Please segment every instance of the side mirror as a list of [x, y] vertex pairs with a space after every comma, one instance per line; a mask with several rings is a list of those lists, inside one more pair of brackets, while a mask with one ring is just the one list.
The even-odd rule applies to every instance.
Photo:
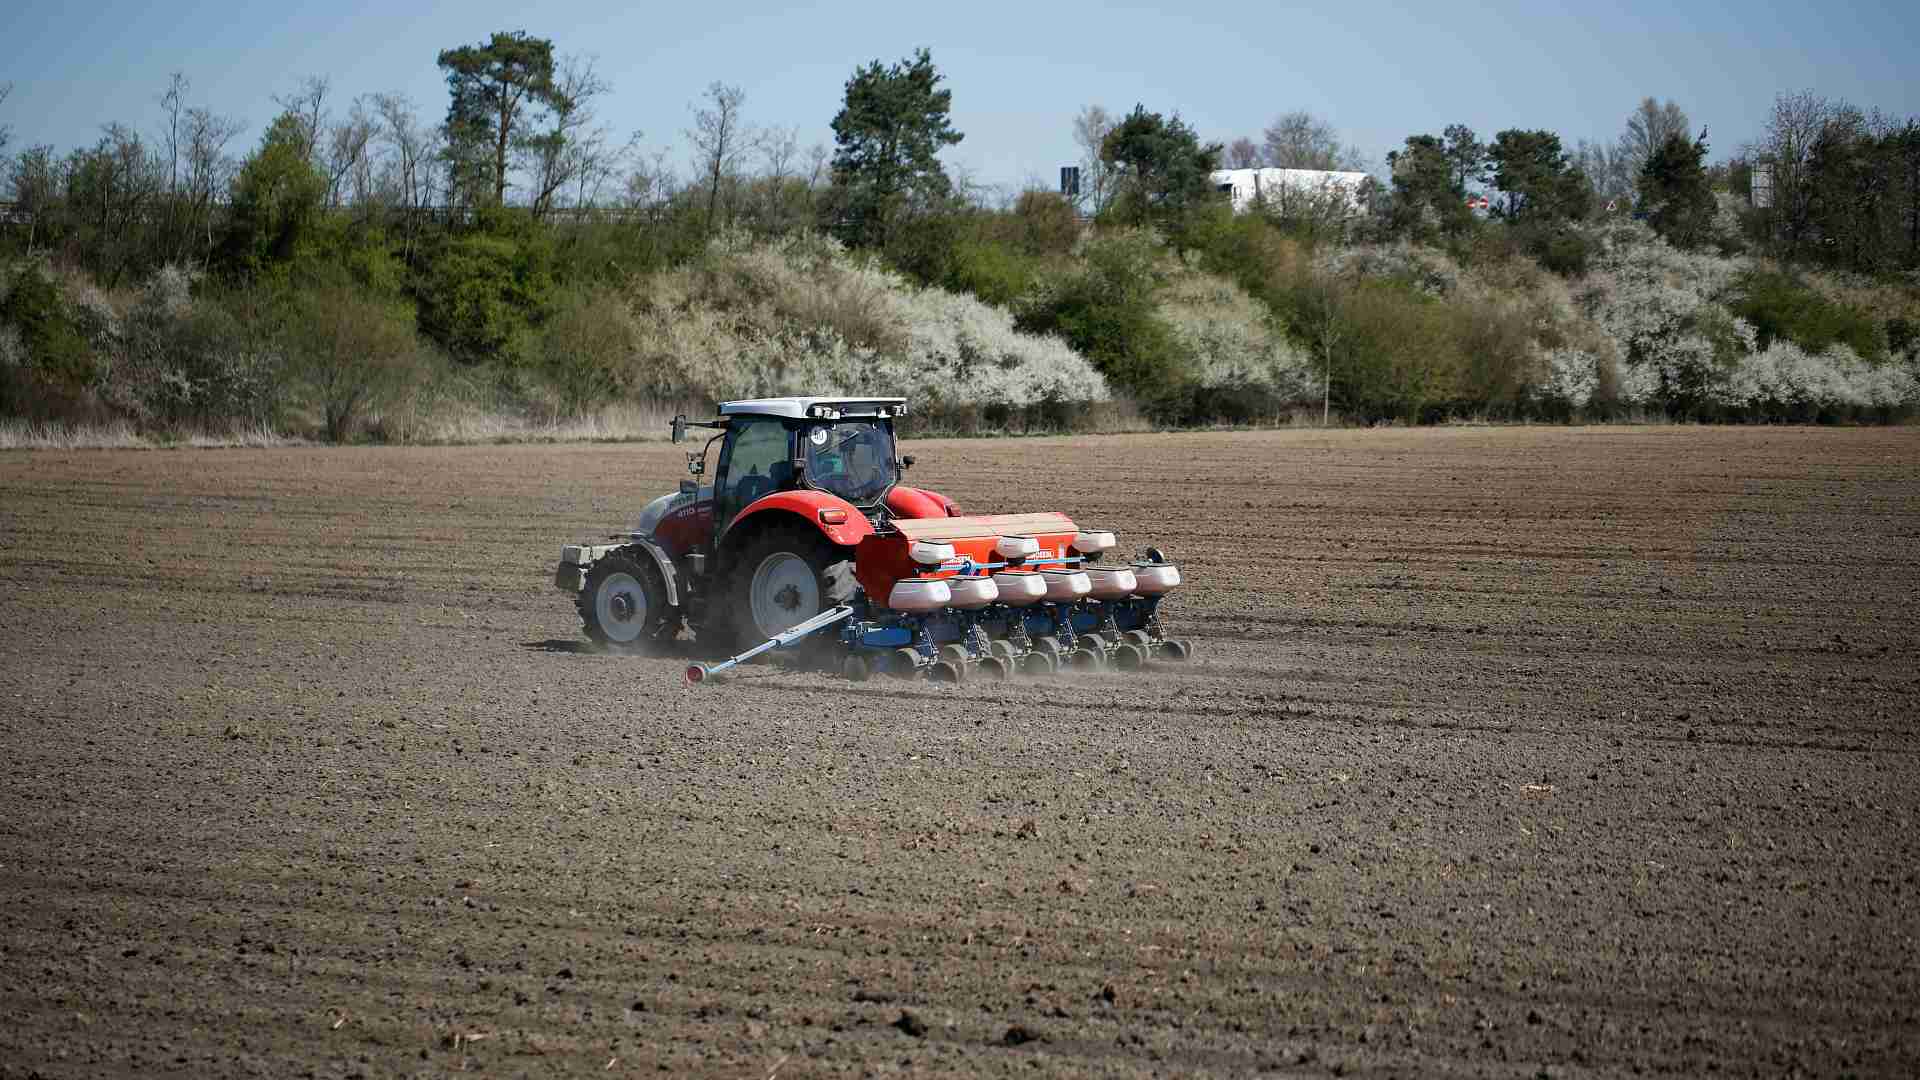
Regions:
[[686, 479], [679, 481], [678, 490], [681, 495], [697, 495], [699, 487], [697, 481]]
[[671, 441], [676, 444], [683, 442], [686, 436], [687, 428], [687, 418], [685, 414], [677, 414], [671, 422]]
[[903, 471], [912, 467], [915, 463], [915, 457], [912, 455], [905, 455], [901, 460], [901, 467]]

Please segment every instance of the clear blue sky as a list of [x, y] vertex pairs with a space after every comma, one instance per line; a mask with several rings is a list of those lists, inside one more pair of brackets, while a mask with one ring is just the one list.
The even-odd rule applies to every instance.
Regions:
[[1179, 112], [1209, 140], [1254, 136], [1280, 112], [1304, 108], [1329, 121], [1377, 163], [1408, 134], [1464, 121], [1485, 137], [1504, 127], [1551, 128], [1571, 147], [1579, 138], [1613, 139], [1641, 97], [1672, 98], [1709, 131], [1716, 160], [1758, 135], [1776, 91], [1807, 89], [1906, 117], [1920, 115], [1920, 78], [1914, 74], [1920, 3], [1808, 4], [1647, 2], [1564, 4], [1458, 2], [1417, 7], [1352, 0], [1301, 7], [1245, 0], [1199, 0], [1190, 4], [808, 2], [570, 6], [410, 0], [289, 5], [11, 0], [0, 6], [0, 82], [16, 84], [0, 115], [14, 130], [14, 148], [48, 142], [63, 152], [96, 139], [100, 124], [115, 120], [155, 133], [161, 116], [154, 102], [174, 70], [191, 78], [189, 101], [245, 122], [235, 156], [251, 148], [276, 110], [271, 96], [294, 91], [303, 75], [327, 75], [342, 103], [360, 92], [399, 91], [411, 95], [428, 121], [442, 118], [447, 94], [434, 60], [439, 49], [483, 41], [495, 30], [521, 30], [553, 40], [560, 53], [594, 54], [613, 85], [602, 119], [618, 132], [643, 131], [648, 148], [670, 147], [684, 174], [689, 106], [713, 80], [742, 87], [749, 123], [800, 127], [802, 144], [828, 143], [845, 81], [856, 65], [929, 47], [953, 94], [953, 122], [967, 137], [946, 158], [982, 183], [1052, 182], [1057, 166], [1074, 160], [1069, 121], [1082, 104]]

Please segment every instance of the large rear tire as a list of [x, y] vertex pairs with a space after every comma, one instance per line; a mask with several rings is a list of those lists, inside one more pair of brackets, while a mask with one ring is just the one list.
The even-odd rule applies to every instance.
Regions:
[[654, 560], [643, 551], [613, 551], [591, 564], [576, 604], [586, 632], [593, 641], [610, 652], [643, 653], [674, 637], [679, 624], [679, 610], [667, 605], [665, 582]]
[[[826, 610], [850, 602], [857, 587], [850, 551], [827, 540], [819, 531], [804, 525], [772, 525], [745, 543], [730, 566], [725, 610], [718, 615], [730, 629], [734, 651], [744, 651]], [[830, 652], [835, 631], [827, 628], [794, 648], [815, 658]]]

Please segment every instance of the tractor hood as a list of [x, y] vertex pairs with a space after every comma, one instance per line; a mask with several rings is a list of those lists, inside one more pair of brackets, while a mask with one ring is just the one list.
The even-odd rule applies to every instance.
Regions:
[[683, 508], [691, 508], [697, 503], [711, 504], [714, 497], [712, 484], [704, 484], [699, 487], [697, 495], [680, 492], [676, 492], [661, 496], [651, 501], [643, 508], [635, 525], [634, 532], [642, 536], [656, 537], [661, 523], [670, 513]]

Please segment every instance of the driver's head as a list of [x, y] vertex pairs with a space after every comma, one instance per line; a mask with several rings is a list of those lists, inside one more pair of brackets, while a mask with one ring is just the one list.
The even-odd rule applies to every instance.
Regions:
[[870, 470], [876, 465], [876, 448], [871, 429], [863, 428], [856, 432], [842, 447], [849, 469], [862, 470]]

